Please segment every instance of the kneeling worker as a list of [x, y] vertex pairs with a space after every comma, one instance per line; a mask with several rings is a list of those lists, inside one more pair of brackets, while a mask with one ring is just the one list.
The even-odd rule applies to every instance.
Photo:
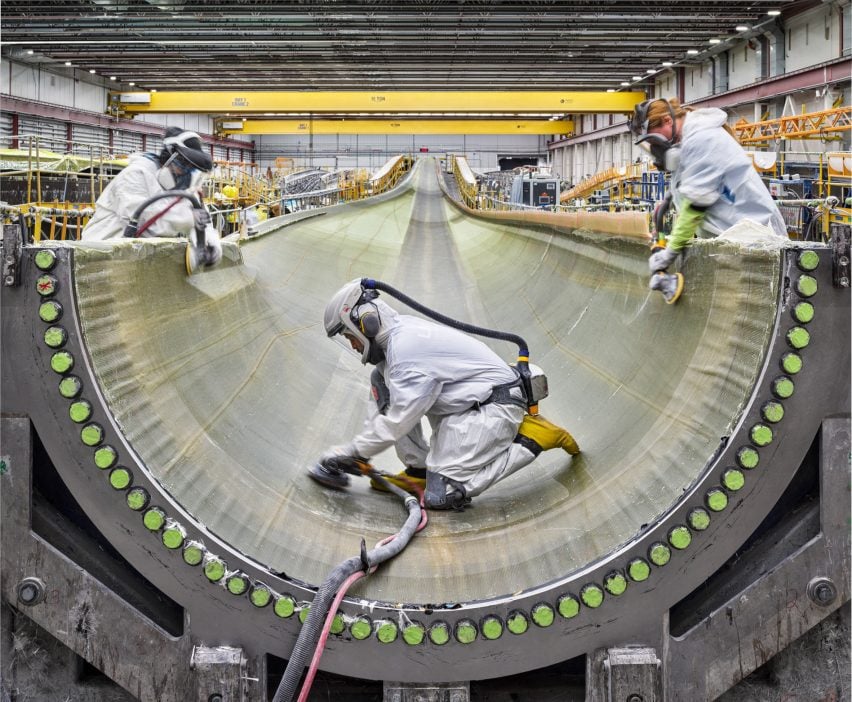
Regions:
[[[346, 487], [350, 479], [339, 466], [367, 460], [393, 445], [406, 470], [388, 480], [406, 489], [410, 481], [425, 489], [425, 506], [434, 509], [462, 509], [473, 497], [532, 462], [542, 450], [560, 448], [575, 456], [581, 451], [571, 434], [540, 416], [526, 414], [526, 402], [518, 373], [485, 344], [458, 330], [417, 317], [399, 314], [355, 279], [336, 293], [326, 308], [323, 322], [328, 336], [349, 346], [358, 354], [362, 363], [375, 365], [371, 378], [373, 402], [363, 430], [346, 445], [331, 448], [308, 474], [317, 481], [330, 487]], [[421, 418], [427, 417], [432, 429], [431, 441], [427, 443], [421, 428]]]

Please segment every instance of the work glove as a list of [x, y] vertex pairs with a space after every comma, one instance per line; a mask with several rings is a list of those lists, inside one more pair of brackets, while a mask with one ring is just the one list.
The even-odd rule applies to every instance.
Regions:
[[654, 209], [652, 219], [654, 232], [659, 240], [667, 231], [665, 219], [672, 205], [672, 193], [670, 190], [665, 196], [663, 200], [659, 201]]
[[208, 221], [205, 231], [205, 265], [209, 267], [216, 265], [221, 260], [222, 254], [222, 247], [218, 230]]
[[680, 253], [667, 246], [666, 247], [657, 249], [652, 253], [648, 260], [649, 270], [652, 274], [661, 271], [665, 270], [675, 261]]
[[198, 233], [205, 231], [206, 226], [211, 223], [211, 218], [209, 212], [203, 208], [201, 209], [193, 209], [194, 226]]
[[330, 448], [320, 456], [319, 462], [328, 468], [355, 475], [362, 475], [363, 471], [360, 466], [369, 466], [368, 460], [358, 456], [354, 455], [351, 445], [338, 445]]

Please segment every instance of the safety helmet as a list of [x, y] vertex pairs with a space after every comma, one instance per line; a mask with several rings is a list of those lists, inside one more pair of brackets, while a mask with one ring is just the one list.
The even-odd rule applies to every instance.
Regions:
[[[634, 143], [639, 145], [651, 155], [654, 164], [660, 171], [672, 171], [676, 169], [679, 161], [679, 147], [675, 147], [677, 140], [677, 120], [675, 112], [669, 101], [659, 98], [644, 101], [636, 106], [629, 122], [629, 127], [634, 136], [638, 137]], [[649, 123], [648, 113], [651, 105], [656, 102], [663, 102], [669, 111], [672, 121], [672, 130], [670, 140], [658, 133], [648, 133]]]
[[383, 353], [374, 339], [381, 329], [381, 321], [377, 305], [371, 302], [379, 296], [376, 290], [365, 290], [361, 284], [361, 279], [354, 279], [336, 292], [326, 307], [324, 314], [324, 326], [328, 336], [336, 340], [339, 335], [350, 336], [357, 340], [362, 347], [360, 358], [362, 364], [377, 363], [383, 359]]

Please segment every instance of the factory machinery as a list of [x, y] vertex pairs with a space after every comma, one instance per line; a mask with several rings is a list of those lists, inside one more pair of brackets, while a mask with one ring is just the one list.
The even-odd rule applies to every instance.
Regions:
[[[445, 198], [435, 163], [426, 159], [393, 190], [376, 198], [268, 221], [247, 242], [228, 243], [218, 268], [189, 278], [183, 271], [184, 242], [135, 240], [110, 244], [54, 242], [22, 246], [14, 224], [4, 228], [2, 306], [2, 594], [6, 661], [29, 652], [20, 633], [32, 623], [135, 698], [146, 700], [264, 700], [272, 698], [320, 583], [337, 564], [398, 530], [406, 515], [400, 502], [355, 478], [348, 491], [328, 491], [307, 478], [306, 470], [327, 447], [349, 440], [363, 421], [369, 371], [326, 338], [321, 319], [326, 301], [344, 283], [362, 275], [384, 281], [455, 319], [521, 334], [551, 383], [541, 414], [568, 427], [584, 450], [578, 458], [554, 450], [477, 498], [465, 512], [434, 513], [404, 552], [352, 586], [340, 604], [321, 661], [322, 699], [472, 700], [485, 680], [532, 701], [534, 671], [579, 670], [586, 701], [710, 700], [716, 698], [849, 601], [850, 310], [849, 227], [836, 226], [829, 243], [752, 246], [721, 240], [697, 240], [683, 264], [688, 288], [678, 305], [667, 306], [647, 289], [647, 245], [638, 239], [565, 228], [556, 221], [526, 221], [524, 213], [475, 213]], [[22, 700], [37, 685], [20, 661], [17, 669], [3, 664], [4, 686]], [[393, 453], [374, 459], [381, 470], [400, 470]], [[495, 340], [492, 347], [509, 361], [517, 350]], [[346, 695], [360, 685], [373, 696]], [[78, 674], [68, 694], [84, 689]]]

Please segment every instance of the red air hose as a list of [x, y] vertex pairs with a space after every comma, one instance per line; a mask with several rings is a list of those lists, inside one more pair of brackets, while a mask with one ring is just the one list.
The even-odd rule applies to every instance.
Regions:
[[[374, 566], [368, 572], [358, 571], [349, 576], [342, 584], [335, 597], [329, 609], [313, 656], [311, 661], [300, 693], [297, 702], [306, 702], [316, 674], [332, 624], [340, 604], [351, 585], [368, 574], [372, 574], [379, 566]], [[428, 519], [424, 504], [423, 491], [411, 481], [401, 477], [406, 483], [409, 490], [417, 494], [421, 509], [421, 520], [414, 533], [419, 532], [426, 526]], [[377, 543], [377, 547], [388, 543], [397, 537], [396, 533], [383, 539]]]

